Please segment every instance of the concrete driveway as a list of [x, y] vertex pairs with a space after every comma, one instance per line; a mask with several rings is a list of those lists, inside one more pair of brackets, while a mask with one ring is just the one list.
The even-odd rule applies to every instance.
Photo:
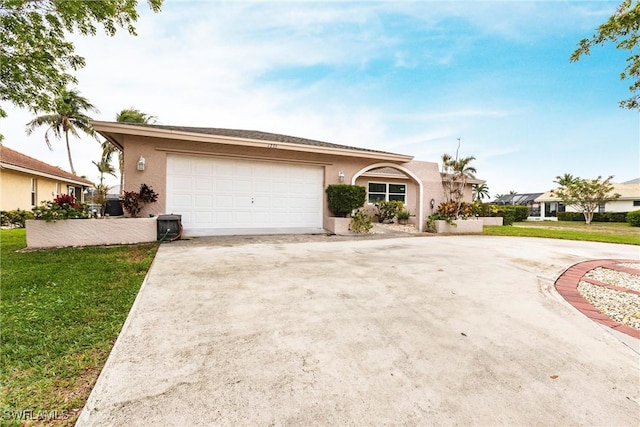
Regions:
[[588, 258], [640, 259], [639, 247], [584, 242], [480, 236], [452, 236], [340, 241], [321, 236], [304, 243], [287, 243], [286, 239], [242, 240], [236, 245], [212, 245], [203, 240], [162, 245], [113, 351], [79, 419], [78, 426], [135, 425], [620, 425], [640, 425], [639, 343], [634, 339], [623, 344], [614, 333], [584, 317], [557, 294], [552, 283], [565, 268]]

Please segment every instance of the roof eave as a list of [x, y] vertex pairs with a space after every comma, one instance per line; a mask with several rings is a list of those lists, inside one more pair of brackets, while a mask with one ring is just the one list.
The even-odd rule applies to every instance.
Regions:
[[411, 161], [414, 156], [377, 152], [373, 152], [362, 150], [331, 147], [326, 147], [285, 142], [267, 141], [245, 138], [222, 136], [157, 128], [134, 126], [119, 123], [91, 121], [93, 128], [116, 146], [122, 149], [121, 139], [117, 135], [131, 135], [160, 138], [207, 143], [230, 144], [242, 146], [284, 150], [353, 157], [370, 158], [403, 163]]
[[38, 176], [74, 184], [82, 186], [92, 186], [93, 183], [81, 181], [39, 171], [15, 165], [0, 162], [0, 169], [7, 169]]

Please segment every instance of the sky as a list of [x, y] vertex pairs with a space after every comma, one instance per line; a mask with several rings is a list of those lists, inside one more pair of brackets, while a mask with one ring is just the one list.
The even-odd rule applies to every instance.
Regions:
[[[486, 180], [490, 194], [542, 192], [555, 187], [554, 177], [568, 173], [584, 178], [614, 175], [617, 183], [640, 177], [640, 113], [619, 108], [618, 102], [629, 97], [629, 81], [619, 80], [628, 54], [611, 44], [593, 49], [591, 55], [571, 64], [568, 59], [580, 40], [589, 37], [614, 11], [619, 1], [404, 1], [382, 2], [234, 1], [230, 2], [165, 0], [161, 13], [154, 14], [142, 0], [136, 38], [123, 31], [111, 38], [99, 31], [96, 37], [72, 36], [77, 53], [85, 57], [87, 66], [78, 72], [78, 90], [100, 110], [92, 118], [112, 122], [120, 109], [134, 107], [156, 117], [158, 124], [257, 130], [411, 155], [417, 160], [439, 162], [443, 153], [455, 154], [460, 137], [460, 156], [473, 156], [478, 178]], [[24, 125], [34, 117], [31, 112], [4, 105], [9, 117], [0, 121], [0, 132], [5, 136], [4, 145], [69, 171], [64, 141], [53, 141], [54, 152], [46, 147], [43, 129], [27, 137]], [[88, 137], [72, 140], [72, 153], [77, 173], [97, 182], [99, 174], [92, 162], [100, 159], [100, 143]]]

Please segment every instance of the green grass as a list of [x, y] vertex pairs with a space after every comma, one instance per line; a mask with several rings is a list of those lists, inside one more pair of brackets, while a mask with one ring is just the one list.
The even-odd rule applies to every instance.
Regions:
[[34, 419], [39, 413], [48, 418], [56, 418], [54, 425], [73, 425], [91, 390], [123, 324], [157, 249], [156, 244], [109, 247], [70, 248], [35, 251], [18, 251], [25, 246], [25, 229], [0, 230], [1, 283], [0, 306], [2, 321], [0, 333], [0, 376], [2, 395], [0, 401], [0, 415], [3, 425], [20, 425], [18, 418]]
[[632, 227], [626, 223], [593, 223], [589, 225], [581, 222], [567, 221], [533, 221], [529, 222], [522, 222], [516, 223], [512, 226], [484, 226], [484, 235], [514, 236], [523, 237], [539, 237], [572, 240], [593, 241], [598, 242], [640, 245], [640, 227]]

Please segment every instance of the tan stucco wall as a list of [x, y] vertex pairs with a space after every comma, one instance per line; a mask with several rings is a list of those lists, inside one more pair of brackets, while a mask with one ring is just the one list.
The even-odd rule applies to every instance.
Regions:
[[[356, 173], [371, 165], [390, 162], [372, 159], [301, 152], [287, 150], [197, 142], [179, 141], [139, 136], [125, 136], [123, 142], [125, 157], [124, 177], [125, 181], [124, 189], [128, 191], [137, 191], [142, 183], [152, 186], [159, 195], [158, 202], [145, 208], [139, 216], [156, 215], [166, 213], [166, 167], [168, 154], [178, 154], [236, 158], [249, 160], [299, 162], [314, 164], [324, 168], [324, 188], [331, 184], [339, 184], [339, 171], [345, 175], [344, 183], [351, 183]], [[397, 164], [411, 170], [423, 182], [424, 190], [423, 202], [424, 206], [423, 217], [432, 214], [429, 201], [434, 198], [436, 207], [444, 198], [438, 164], [434, 162], [412, 161]], [[410, 177], [407, 182], [409, 208], [414, 214], [418, 214], [418, 187]], [[146, 165], [144, 171], [138, 171], [136, 166], [140, 156], [144, 156]], [[323, 217], [331, 217], [325, 198]], [[372, 178], [362, 177], [356, 181], [362, 185]]]
[[[36, 197], [37, 204], [46, 200], [52, 200], [56, 195], [56, 184], [60, 183], [60, 194], [67, 194], [67, 183], [47, 178], [28, 174], [7, 169], [0, 169], [0, 210], [14, 210], [16, 209], [29, 210], [33, 207], [31, 204], [31, 178], [37, 178]], [[76, 188], [76, 193], [80, 190]], [[81, 197], [81, 194], [76, 195]]]

